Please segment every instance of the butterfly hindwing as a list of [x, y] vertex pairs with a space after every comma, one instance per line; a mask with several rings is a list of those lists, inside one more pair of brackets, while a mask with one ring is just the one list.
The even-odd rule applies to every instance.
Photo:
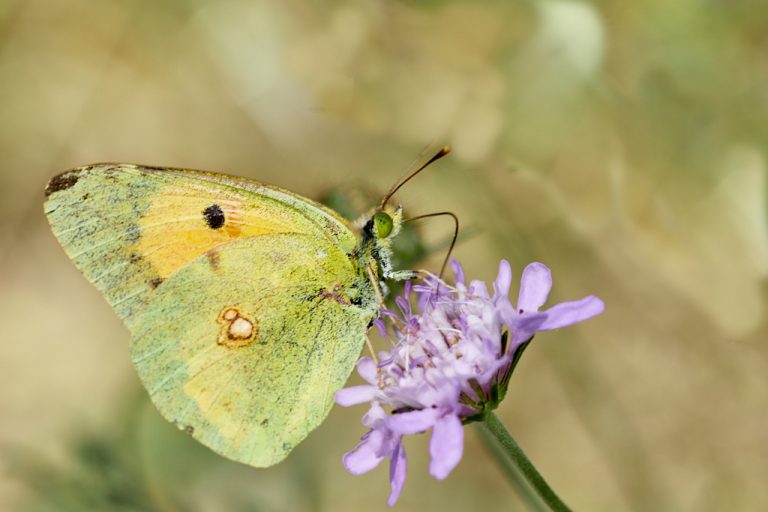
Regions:
[[355, 306], [370, 290], [357, 290], [351, 261], [326, 239], [309, 235], [269, 234], [227, 244], [217, 249], [216, 261], [204, 254], [183, 268], [158, 289], [148, 307], [133, 326], [132, 350], [135, 367], [159, 410], [169, 420], [221, 455], [255, 466], [268, 466], [277, 462], [323, 420], [332, 406], [334, 392], [344, 384], [360, 353], [367, 325], [376, 311]]

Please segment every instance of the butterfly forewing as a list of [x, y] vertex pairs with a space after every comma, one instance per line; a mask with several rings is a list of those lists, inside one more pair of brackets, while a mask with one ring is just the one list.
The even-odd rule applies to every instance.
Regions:
[[53, 231], [69, 256], [90, 281], [102, 292], [118, 314], [129, 326], [156, 288], [195, 257], [221, 244], [267, 233], [301, 233], [321, 236], [348, 252], [357, 244], [355, 236], [337, 215], [313, 202], [286, 191], [243, 179], [196, 171], [151, 168], [127, 164], [98, 164], [73, 170], [56, 177], [47, 185], [45, 210]]

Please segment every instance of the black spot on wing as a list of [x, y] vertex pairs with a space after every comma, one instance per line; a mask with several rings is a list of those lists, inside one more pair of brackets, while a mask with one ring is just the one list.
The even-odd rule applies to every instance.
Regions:
[[79, 174], [74, 171], [67, 171], [52, 178], [45, 188], [45, 197], [49, 197], [52, 193], [68, 189], [75, 185], [79, 179]]
[[223, 212], [220, 206], [216, 204], [212, 204], [203, 211], [203, 216], [206, 222], [211, 229], [219, 229], [224, 225], [225, 221], [225, 217]]

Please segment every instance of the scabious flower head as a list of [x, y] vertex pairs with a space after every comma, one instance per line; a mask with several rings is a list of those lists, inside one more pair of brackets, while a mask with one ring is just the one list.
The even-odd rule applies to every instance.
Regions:
[[[502, 259], [492, 295], [483, 281], [466, 282], [459, 262], [451, 261], [456, 283], [452, 287], [432, 278], [416, 286], [406, 283], [404, 294], [395, 300], [400, 313], [385, 309], [376, 324], [382, 335], [394, 340], [390, 349], [379, 354], [378, 364], [368, 357], [361, 358], [357, 366], [358, 373], [369, 384], [345, 388], [336, 393], [336, 402], [345, 407], [370, 401], [370, 408], [361, 421], [369, 429], [356, 447], [344, 456], [343, 461], [349, 473], [360, 474], [370, 471], [386, 458], [390, 458], [390, 507], [397, 501], [406, 479], [406, 454], [402, 442], [403, 436], [432, 431], [430, 443], [430, 474], [439, 479], [446, 478], [463, 456], [463, 424], [480, 420], [503, 399], [512, 371], [524, 349], [536, 332], [559, 328], [585, 320], [602, 312], [605, 307], [599, 297], [589, 296], [578, 301], [561, 303], [545, 311], [538, 311], [546, 300], [552, 285], [550, 270], [542, 263], [530, 263], [523, 272], [517, 304], [513, 305], [509, 298], [512, 275], [509, 263]], [[392, 325], [389, 329], [384, 320], [389, 320]]]

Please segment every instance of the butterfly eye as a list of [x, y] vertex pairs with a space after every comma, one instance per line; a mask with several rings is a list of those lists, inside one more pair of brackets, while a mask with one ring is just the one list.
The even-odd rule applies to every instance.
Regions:
[[374, 222], [374, 227], [377, 238], [385, 238], [390, 235], [393, 229], [393, 221], [391, 216], [384, 212], [377, 212], [374, 216], [373, 220]]

